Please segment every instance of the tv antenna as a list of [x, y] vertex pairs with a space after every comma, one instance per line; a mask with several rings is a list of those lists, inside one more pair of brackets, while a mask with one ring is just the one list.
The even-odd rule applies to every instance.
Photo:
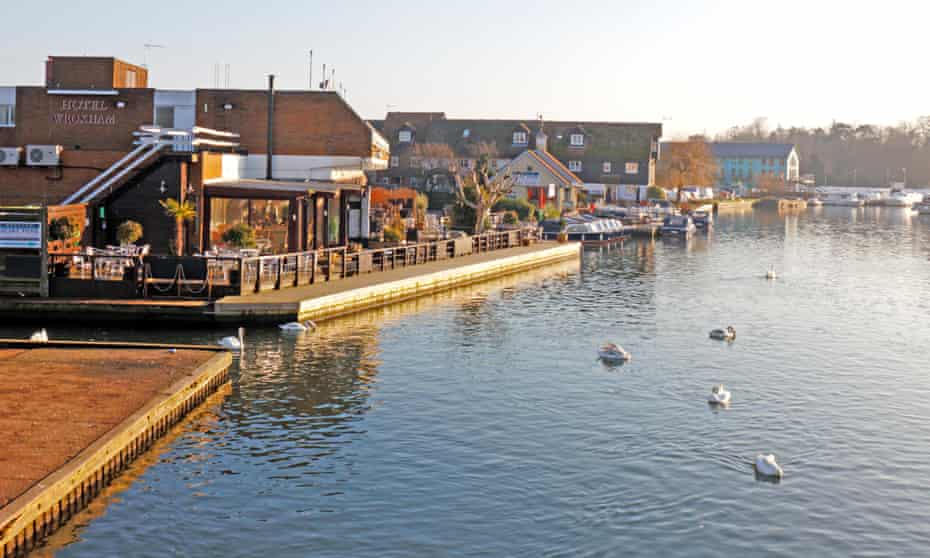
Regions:
[[142, 67], [148, 68], [147, 60], [150, 50], [155, 48], [162, 49], [167, 47], [165, 45], [150, 43], [146, 43], [142, 46], [144, 46], [144, 55]]

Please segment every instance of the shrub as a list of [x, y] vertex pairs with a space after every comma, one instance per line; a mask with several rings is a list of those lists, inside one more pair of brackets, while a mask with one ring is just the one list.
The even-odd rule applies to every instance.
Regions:
[[558, 209], [554, 204], [547, 204], [545, 208], [544, 213], [545, 219], [549, 220], [554, 219], [558, 219], [561, 217], [561, 213]]
[[646, 192], [647, 199], [654, 200], [666, 200], [667, 196], [665, 190], [657, 186], [650, 186]]
[[243, 223], [239, 223], [230, 227], [223, 232], [222, 239], [226, 244], [239, 248], [255, 248], [256, 242], [254, 230], [248, 225]]
[[402, 234], [400, 230], [392, 226], [388, 226], [384, 228], [383, 232], [384, 242], [399, 242], [402, 238]]
[[143, 236], [143, 228], [141, 224], [135, 221], [127, 220], [120, 224], [117, 229], [116, 234], [117, 239], [120, 245], [124, 245], [133, 244]]
[[517, 211], [506, 211], [503, 216], [502, 220], [504, 224], [509, 225], [515, 225], [519, 223], [519, 219]]
[[520, 220], [528, 220], [533, 211], [535, 206], [525, 199], [515, 199], [505, 198], [498, 201], [494, 206], [492, 210], [496, 212], [507, 211], [516, 211]]

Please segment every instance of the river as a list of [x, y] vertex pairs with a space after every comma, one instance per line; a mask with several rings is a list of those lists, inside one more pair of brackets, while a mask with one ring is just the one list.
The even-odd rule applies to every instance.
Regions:
[[[901, 209], [825, 207], [788, 215], [754, 212], [719, 217], [715, 230], [689, 240], [629, 241], [621, 247], [586, 251], [581, 262], [326, 323], [313, 333], [290, 337], [270, 328], [246, 330], [246, 349], [233, 371], [232, 387], [205, 404], [38, 552], [61, 557], [108, 556], [712, 556], [721, 555], [786, 556], [921, 555], [930, 549], [930, 461], [926, 447], [930, 436], [930, 279], [930, 219]], [[49, 326], [50, 337], [212, 342], [231, 331], [127, 331]], [[755, 479], [751, 463], [760, 452], [775, 453], [786, 474], [778, 484]], [[595, 350], [609, 339], [631, 351], [633, 362], [613, 368], [596, 361]], [[732, 393], [732, 406], [715, 411], [705, 402], [711, 386], [722, 381]], [[708, 339], [708, 330], [730, 324], [739, 332], [733, 344]], [[774, 282], [762, 278], [770, 264], [780, 273]], [[6, 336], [29, 333], [5, 327]]]

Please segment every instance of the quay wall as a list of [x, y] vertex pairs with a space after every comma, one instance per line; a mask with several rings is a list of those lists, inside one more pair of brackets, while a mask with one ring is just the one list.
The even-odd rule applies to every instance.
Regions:
[[[0, 509], [0, 557], [7, 558], [22, 556], [42, 543], [43, 539], [62, 526], [73, 516], [82, 509], [124, 469], [186, 415], [220, 387], [228, 382], [228, 370], [232, 362], [231, 353], [217, 350], [214, 355], [190, 373], [185, 375], [94, 442], [82, 450], [65, 464]], [[1, 341], [4, 347], [63, 347], [72, 348], [80, 346], [154, 348], [155, 345], [51, 342], [38, 345], [27, 342]]]

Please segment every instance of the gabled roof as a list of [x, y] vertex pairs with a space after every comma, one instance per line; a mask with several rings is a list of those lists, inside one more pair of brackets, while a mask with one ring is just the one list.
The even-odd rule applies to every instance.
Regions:
[[712, 142], [711, 146], [714, 156], [718, 158], [787, 158], [795, 147], [794, 144], [784, 143], [742, 142]]
[[530, 150], [529, 154], [544, 165], [555, 175], [563, 180], [566, 185], [580, 185], [583, 181], [571, 171], [560, 161], [546, 151], [540, 150]]

